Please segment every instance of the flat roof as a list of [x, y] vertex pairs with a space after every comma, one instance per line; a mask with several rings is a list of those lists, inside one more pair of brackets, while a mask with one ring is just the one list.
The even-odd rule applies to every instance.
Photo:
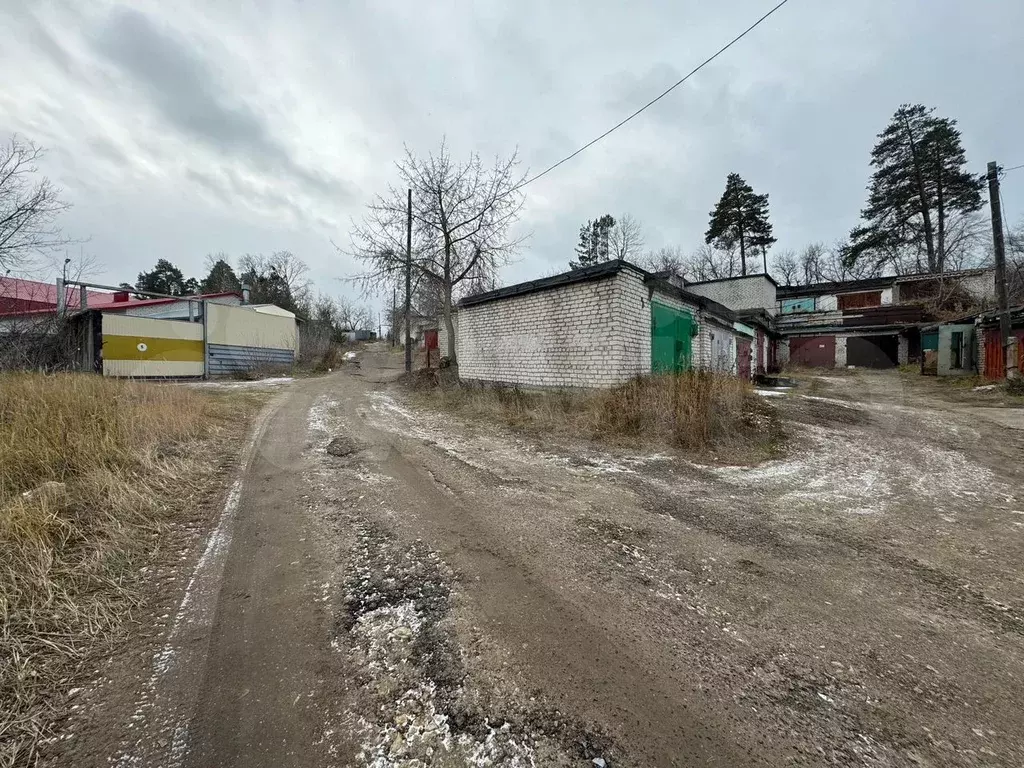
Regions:
[[648, 274], [644, 281], [654, 286], [656, 290], [664, 291], [715, 315], [732, 322], [736, 322], [738, 316], [736, 312], [721, 304], [704, 296], [696, 294], [679, 287], [657, 274]]
[[777, 294], [778, 298], [792, 298], [815, 295], [887, 288], [898, 283], [914, 282], [954, 277], [958, 278], [982, 275], [994, 271], [991, 267], [940, 273], [914, 273], [906, 275], [894, 275], [846, 281], [832, 281], [810, 284], [790, 286], [778, 286]]
[[779, 286], [776, 280], [767, 273], [754, 273], [751, 274], [698, 281], [685, 281], [687, 286], [694, 285], [703, 285], [741, 280], [757, 278], [765, 278], [778, 288]]
[[611, 260], [599, 264], [505, 287], [479, 294], [465, 297], [457, 303], [458, 307], [468, 307], [506, 298], [514, 297], [573, 284], [611, 277], [625, 269], [630, 269], [646, 277], [648, 272], [624, 260]]

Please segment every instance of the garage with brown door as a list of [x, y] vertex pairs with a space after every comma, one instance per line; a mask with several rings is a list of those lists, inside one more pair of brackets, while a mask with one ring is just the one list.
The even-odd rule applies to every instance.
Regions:
[[851, 366], [882, 369], [895, 368], [898, 364], [899, 336], [894, 334], [892, 335], [852, 336], [847, 338], [847, 365]]
[[828, 336], [800, 337], [794, 337], [790, 339], [790, 352], [789, 361], [791, 365], [799, 365], [812, 367], [835, 368], [836, 336], [830, 335]]

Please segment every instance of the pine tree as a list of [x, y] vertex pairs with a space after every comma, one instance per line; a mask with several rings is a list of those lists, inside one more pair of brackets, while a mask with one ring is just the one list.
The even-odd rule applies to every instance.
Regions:
[[190, 295], [198, 291], [198, 284], [194, 278], [185, 279], [180, 269], [165, 259], [159, 259], [152, 271], [139, 273], [135, 286], [137, 290], [176, 296]]
[[[983, 203], [981, 192], [985, 181], [979, 176], [973, 176], [965, 170], [967, 161], [955, 120], [934, 116], [934, 109], [918, 105], [901, 105], [882, 134], [872, 152], [871, 164], [874, 169], [866, 208], [861, 213], [865, 223], [851, 232], [851, 243], [844, 258], [848, 265], [869, 260], [878, 266], [889, 260], [900, 266], [910, 254], [919, 271], [942, 273], [946, 266], [948, 233], [953, 219], [979, 210]], [[921, 263], [921, 254], [926, 255], [926, 262]]]
[[577, 255], [577, 260], [570, 260], [570, 269], [578, 269], [594, 265], [609, 260], [610, 256], [610, 239], [611, 233], [616, 224], [615, 218], [607, 214], [598, 219], [589, 221], [580, 228], [580, 238], [575, 250]]
[[739, 250], [742, 274], [747, 275], [746, 256], [751, 249], [759, 249], [766, 261], [768, 248], [776, 242], [768, 215], [768, 194], [756, 195], [750, 185], [734, 172], [728, 175], [725, 192], [710, 216], [710, 224], [705, 236], [706, 245], [714, 244], [721, 249], [730, 250], [738, 246]]
[[200, 285], [202, 293], [211, 293], [240, 292], [241, 284], [234, 270], [224, 258], [218, 258], [211, 266], [207, 277], [203, 279]]

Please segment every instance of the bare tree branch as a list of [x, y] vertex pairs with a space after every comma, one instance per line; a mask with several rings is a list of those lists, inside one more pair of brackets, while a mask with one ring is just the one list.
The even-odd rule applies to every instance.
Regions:
[[611, 258], [622, 260], [633, 260], [641, 258], [645, 240], [642, 227], [636, 219], [629, 214], [623, 214], [617, 218], [616, 223], [609, 233], [609, 249]]
[[59, 214], [71, 207], [60, 199], [61, 190], [44, 177], [39, 178], [37, 163], [45, 151], [28, 141], [15, 136], [0, 148], [0, 271], [6, 271], [25, 267], [37, 255], [65, 246], [73, 241], [63, 235], [56, 223]]
[[350, 234], [350, 253], [367, 267], [367, 271], [356, 278], [366, 293], [380, 294], [404, 282], [407, 203], [405, 187], [412, 190], [413, 245], [412, 264], [414, 271], [438, 286], [442, 299], [444, 320], [448, 335], [448, 356], [454, 358], [454, 331], [451, 314], [454, 299], [491, 278], [512, 257], [524, 239], [510, 237], [509, 229], [519, 217], [525, 200], [518, 188], [526, 177], [519, 173], [517, 153], [486, 166], [475, 153], [464, 162], [455, 161], [443, 142], [438, 152], [421, 159], [407, 149], [404, 159], [396, 164], [402, 184], [390, 188], [371, 202], [363, 219], [355, 223]]

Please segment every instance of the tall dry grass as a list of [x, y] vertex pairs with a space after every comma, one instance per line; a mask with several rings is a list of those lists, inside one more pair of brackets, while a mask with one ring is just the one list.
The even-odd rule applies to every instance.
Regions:
[[180, 515], [203, 501], [217, 477], [217, 440], [238, 432], [237, 420], [245, 406], [183, 387], [111, 380], [89, 375], [0, 374], [0, 766], [33, 765], [38, 746], [62, 700], [61, 692], [86, 656], [114, 634], [138, 602], [138, 571], [161, 542], [161, 532]]
[[766, 404], [754, 395], [751, 385], [732, 376], [705, 371], [691, 371], [676, 375], [639, 377], [612, 389], [596, 391], [539, 391], [516, 388], [460, 384], [449, 381], [432, 388], [418, 390], [418, 396], [426, 403], [466, 417], [484, 419], [527, 430], [584, 437], [613, 443], [644, 446], [667, 446], [689, 452], [700, 452], [731, 449], [738, 457], [752, 447], [759, 451], [775, 439]]

